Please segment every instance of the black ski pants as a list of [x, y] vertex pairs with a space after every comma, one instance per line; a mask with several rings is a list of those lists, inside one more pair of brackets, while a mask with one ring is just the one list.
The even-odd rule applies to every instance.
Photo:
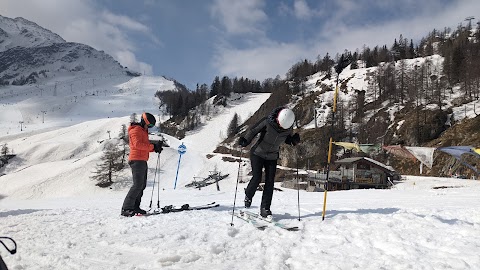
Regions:
[[148, 168], [147, 161], [136, 160], [128, 162], [132, 170], [133, 184], [126, 196], [123, 204], [122, 209], [131, 210], [139, 209], [143, 192], [146, 187], [147, 181], [147, 174]]
[[256, 191], [258, 186], [262, 179], [262, 170], [265, 169], [265, 184], [262, 196], [261, 204], [261, 208], [270, 209], [274, 188], [274, 182], [276, 170], [277, 160], [267, 160], [260, 157], [252, 153], [250, 157], [252, 170], [252, 177], [245, 191], [246, 196], [251, 199], [252, 199]]

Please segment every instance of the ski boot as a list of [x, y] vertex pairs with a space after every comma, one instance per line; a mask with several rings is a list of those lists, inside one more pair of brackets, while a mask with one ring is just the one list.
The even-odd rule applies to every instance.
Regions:
[[245, 208], [250, 208], [252, 201], [251, 199], [246, 196], [245, 197], [244, 201], [245, 205]]
[[272, 219], [272, 213], [270, 209], [267, 209], [262, 207], [260, 210], [260, 216], [264, 217], [262, 218]]
[[127, 217], [131, 217], [135, 215], [136, 214], [134, 210], [126, 209], [122, 209], [121, 211], [121, 215]]

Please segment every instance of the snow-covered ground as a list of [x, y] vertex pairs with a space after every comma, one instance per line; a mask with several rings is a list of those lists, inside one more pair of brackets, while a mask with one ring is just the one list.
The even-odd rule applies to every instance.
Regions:
[[[215, 201], [222, 205], [218, 208], [145, 217], [124, 218], [118, 214], [125, 192], [116, 191], [71, 197], [27, 200], [6, 197], [0, 204], [1, 235], [12, 236], [18, 243], [18, 253], [12, 256], [0, 248], [0, 253], [11, 269], [269, 269], [479, 269], [480, 227], [480, 182], [472, 180], [410, 177], [391, 190], [360, 190], [328, 192], [326, 219], [321, 221], [323, 193], [300, 192], [300, 221], [298, 221], [297, 192], [293, 190], [275, 191], [272, 208], [276, 218], [287, 224], [299, 226], [301, 231], [291, 232], [272, 226], [262, 231], [239, 219], [233, 219], [234, 226], [230, 226], [235, 186], [235, 177], [230, 177], [220, 184], [221, 191], [211, 188], [197, 189], [160, 190], [160, 204], [200, 204]], [[143, 205], [148, 208], [151, 186], [145, 192]], [[253, 211], [257, 211], [260, 195], [256, 194]], [[242, 206], [240, 191], [237, 197], [237, 210]], [[153, 206], [158, 202], [154, 192]], [[240, 184], [239, 190], [243, 190], [244, 184]]]

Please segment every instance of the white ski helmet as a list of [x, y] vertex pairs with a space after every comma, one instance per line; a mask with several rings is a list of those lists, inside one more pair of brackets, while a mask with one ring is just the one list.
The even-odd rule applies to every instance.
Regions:
[[279, 111], [277, 118], [277, 122], [281, 128], [285, 129], [289, 129], [293, 124], [295, 120], [295, 116], [293, 111], [291, 109], [285, 108]]

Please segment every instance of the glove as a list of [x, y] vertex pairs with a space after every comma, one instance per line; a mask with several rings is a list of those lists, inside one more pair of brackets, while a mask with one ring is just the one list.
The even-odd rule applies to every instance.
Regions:
[[243, 136], [239, 138], [238, 143], [240, 146], [245, 147], [248, 145], [248, 142]]
[[154, 144], [154, 152], [159, 153], [161, 153], [163, 149], [162, 144], [162, 142], [160, 141]]
[[297, 133], [295, 133], [292, 137], [291, 141], [294, 146], [298, 144], [300, 141], [300, 135]]

